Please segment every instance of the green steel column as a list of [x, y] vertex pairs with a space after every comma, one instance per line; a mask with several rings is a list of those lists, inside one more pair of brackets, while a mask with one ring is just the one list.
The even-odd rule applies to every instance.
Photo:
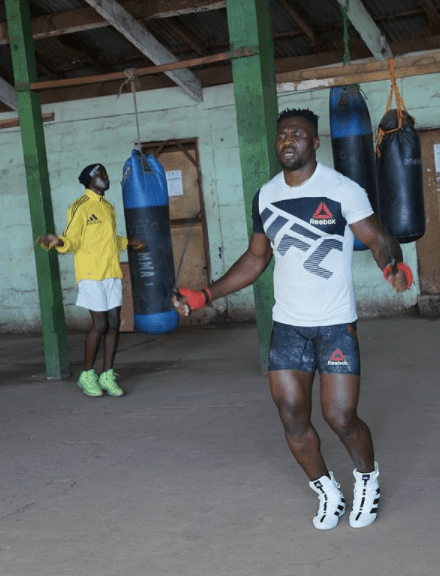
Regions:
[[[244, 197], [249, 238], [252, 232], [251, 207], [253, 197], [262, 185], [273, 177], [280, 169], [275, 152], [276, 122], [278, 112], [273, 42], [270, 9], [270, 0], [226, 0], [231, 51], [246, 47], [257, 49], [257, 54], [232, 60], [232, 67]], [[263, 373], [267, 372], [267, 357], [272, 320], [273, 292], [272, 265], [254, 285], [254, 295], [260, 347], [260, 359]]]
[[[5, 0], [5, 4], [16, 91], [28, 192], [33, 238], [55, 231], [41, 109], [40, 100], [38, 94], [30, 90], [29, 83], [37, 80], [36, 65], [28, 0]], [[38, 244], [35, 248], [35, 256], [40, 303], [44, 353], [46, 362], [46, 373], [48, 378], [60, 379], [69, 375], [69, 358], [57, 251], [45, 252]]]

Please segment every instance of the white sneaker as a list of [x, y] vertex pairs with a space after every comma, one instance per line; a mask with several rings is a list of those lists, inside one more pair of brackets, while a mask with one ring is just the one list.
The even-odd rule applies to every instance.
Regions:
[[335, 480], [332, 472], [329, 472], [330, 476], [323, 476], [315, 481], [309, 482], [309, 486], [318, 493], [319, 501], [319, 508], [317, 514], [313, 519], [314, 527], [320, 530], [326, 530], [334, 528], [338, 523], [340, 517], [345, 513], [346, 505], [343, 495], [339, 490], [340, 486]]
[[375, 462], [374, 469], [371, 473], [361, 473], [354, 470], [353, 474], [356, 480], [354, 487], [354, 495], [353, 508], [349, 516], [349, 523], [351, 527], [366, 527], [376, 520], [378, 512], [378, 507], [380, 496], [380, 490], [378, 481], [379, 471], [377, 462]]

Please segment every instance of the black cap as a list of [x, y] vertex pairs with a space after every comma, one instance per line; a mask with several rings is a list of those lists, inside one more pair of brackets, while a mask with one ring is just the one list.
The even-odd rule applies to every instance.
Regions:
[[78, 178], [79, 182], [82, 184], [87, 188], [89, 185], [92, 179], [98, 168], [105, 168], [102, 164], [96, 163], [94, 164], [88, 165], [81, 173]]

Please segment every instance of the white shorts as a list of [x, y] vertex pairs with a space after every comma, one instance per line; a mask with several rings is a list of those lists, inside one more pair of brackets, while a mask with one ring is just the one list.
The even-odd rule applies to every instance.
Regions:
[[76, 305], [92, 311], [108, 311], [114, 308], [122, 306], [122, 281], [118, 278], [107, 278], [102, 280], [80, 280], [78, 284], [79, 291]]

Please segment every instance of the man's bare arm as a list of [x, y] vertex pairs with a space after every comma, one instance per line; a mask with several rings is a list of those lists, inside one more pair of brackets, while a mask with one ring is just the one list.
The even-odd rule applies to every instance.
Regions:
[[371, 250], [373, 256], [377, 264], [382, 271], [390, 264], [396, 266], [395, 270], [390, 269], [390, 274], [386, 276], [395, 291], [400, 292], [406, 290], [410, 287], [412, 279], [412, 274], [410, 270], [405, 271], [396, 267], [403, 261], [402, 251], [398, 242], [393, 236], [389, 235], [382, 225], [379, 219], [376, 215], [372, 215], [360, 221], [350, 225], [353, 232], [360, 241]]
[[269, 239], [263, 234], [256, 234], [254, 233], [251, 238], [249, 246], [245, 253], [235, 262], [224, 276], [209, 286], [212, 300], [219, 298], [240, 290], [252, 284], [264, 271], [268, 265], [272, 257], [272, 250]]

